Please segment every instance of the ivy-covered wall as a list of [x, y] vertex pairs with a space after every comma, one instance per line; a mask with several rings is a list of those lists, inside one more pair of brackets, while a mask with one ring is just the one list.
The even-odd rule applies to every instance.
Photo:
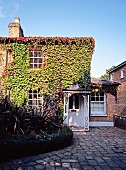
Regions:
[[[23, 37], [19, 38], [0, 38], [0, 43], [6, 48], [12, 51], [13, 61], [12, 63], [8, 65], [5, 69], [5, 73], [3, 77], [5, 89], [11, 92], [11, 100], [19, 106], [27, 100], [28, 91], [31, 89], [40, 89], [42, 94], [52, 94], [56, 92], [60, 91], [61, 88], [67, 88], [77, 82], [82, 87], [86, 90], [90, 90], [90, 74], [91, 60], [95, 44], [94, 39], [92, 38], [68, 38], [56, 37], [52, 38], [32, 37]], [[44, 62], [40, 68], [36, 68], [32, 69], [30, 66], [29, 50], [41, 50], [44, 58]]]

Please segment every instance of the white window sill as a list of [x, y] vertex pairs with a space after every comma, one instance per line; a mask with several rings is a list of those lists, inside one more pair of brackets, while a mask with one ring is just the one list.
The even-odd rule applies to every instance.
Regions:
[[107, 117], [106, 113], [105, 115], [98, 115], [94, 114], [93, 116], [93, 114], [89, 116], [94, 117], [94, 116], [97, 117]]

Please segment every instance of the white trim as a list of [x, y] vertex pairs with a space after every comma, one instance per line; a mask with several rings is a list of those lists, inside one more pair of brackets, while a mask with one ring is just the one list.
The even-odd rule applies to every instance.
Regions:
[[64, 94], [65, 92], [68, 93], [72, 93], [73, 94], [78, 93], [83, 94], [81, 93], [86, 94], [90, 94], [91, 92], [92, 91], [88, 91], [78, 90], [63, 90]]
[[124, 71], [122, 69], [120, 72], [120, 79], [124, 78]]
[[98, 114], [100, 115], [96, 114], [91, 115], [90, 113], [90, 117], [107, 117], [107, 114], [103, 115]]
[[[93, 105], [98, 104], [96, 103], [101, 104], [103, 104], [103, 111], [98, 112], [100, 111], [96, 110], [98, 111], [92, 111], [92, 107], [93, 109], [92, 104], [91, 107], [91, 114], [89, 115], [94, 116], [107, 116], [106, 111], [106, 95], [105, 93], [103, 97], [102, 95], [103, 98], [104, 96], [104, 101], [99, 101], [101, 100], [97, 101], [91, 101], [91, 104], [93, 103]], [[100, 94], [99, 93], [98, 97], [101, 97]], [[96, 94], [97, 94], [97, 93], [96, 92]], [[97, 108], [98, 108], [98, 107], [97, 106]]]
[[113, 81], [114, 79], [114, 73], [110, 74], [110, 80]]
[[95, 127], [100, 126], [114, 126], [114, 122], [89, 122], [89, 126], [94, 126], [92, 127], [97, 126]]

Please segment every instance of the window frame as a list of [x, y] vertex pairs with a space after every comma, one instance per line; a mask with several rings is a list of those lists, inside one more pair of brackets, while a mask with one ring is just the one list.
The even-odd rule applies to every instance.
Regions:
[[[30, 89], [28, 93], [28, 106], [32, 108], [41, 108], [39, 107], [43, 108], [43, 97], [41, 97], [40, 93], [40, 89], [36, 90], [35, 90]], [[39, 103], [41, 100], [41, 104]], [[35, 101], [36, 103], [37, 104], [34, 103]], [[30, 103], [31, 101], [31, 105]]]
[[123, 79], [124, 77], [124, 70], [120, 70], [120, 79]]
[[31, 50], [29, 51], [30, 63], [30, 68], [37, 69], [37, 68], [41, 68], [42, 64], [43, 64], [44, 58], [42, 55], [42, 51], [40, 50]]
[[[92, 93], [91, 92], [91, 97], [90, 102], [91, 100], [90, 104], [91, 102], [90, 109], [90, 116], [107, 116], [106, 111], [106, 94], [103, 92], [94, 92]], [[92, 100], [92, 94], [96, 94], [95, 95], [95, 98], [98, 100]], [[100, 94], [103, 93], [103, 95]], [[93, 111], [94, 108], [95, 111]], [[101, 108], [101, 112], [100, 110]], [[101, 99], [103, 100], [100, 100]]]
[[110, 80], [113, 81], [114, 79], [114, 73], [110, 74]]

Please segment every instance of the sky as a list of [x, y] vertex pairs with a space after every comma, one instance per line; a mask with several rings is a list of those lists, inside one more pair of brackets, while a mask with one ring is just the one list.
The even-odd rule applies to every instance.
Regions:
[[121, 63], [126, 60], [126, 0], [0, 0], [0, 37], [8, 37], [8, 23], [14, 22], [15, 17], [19, 17], [21, 26], [23, 29], [25, 36], [33, 36], [52, 37], [56, 36], [67, 37], [93, 37], [95, 40], [95, 48], [94, 53], [92, 57], [91, 68], [91, 77], [99, 77], [104, 74], [105, 74], [106, 70], [113, 66], [115, 66]]

